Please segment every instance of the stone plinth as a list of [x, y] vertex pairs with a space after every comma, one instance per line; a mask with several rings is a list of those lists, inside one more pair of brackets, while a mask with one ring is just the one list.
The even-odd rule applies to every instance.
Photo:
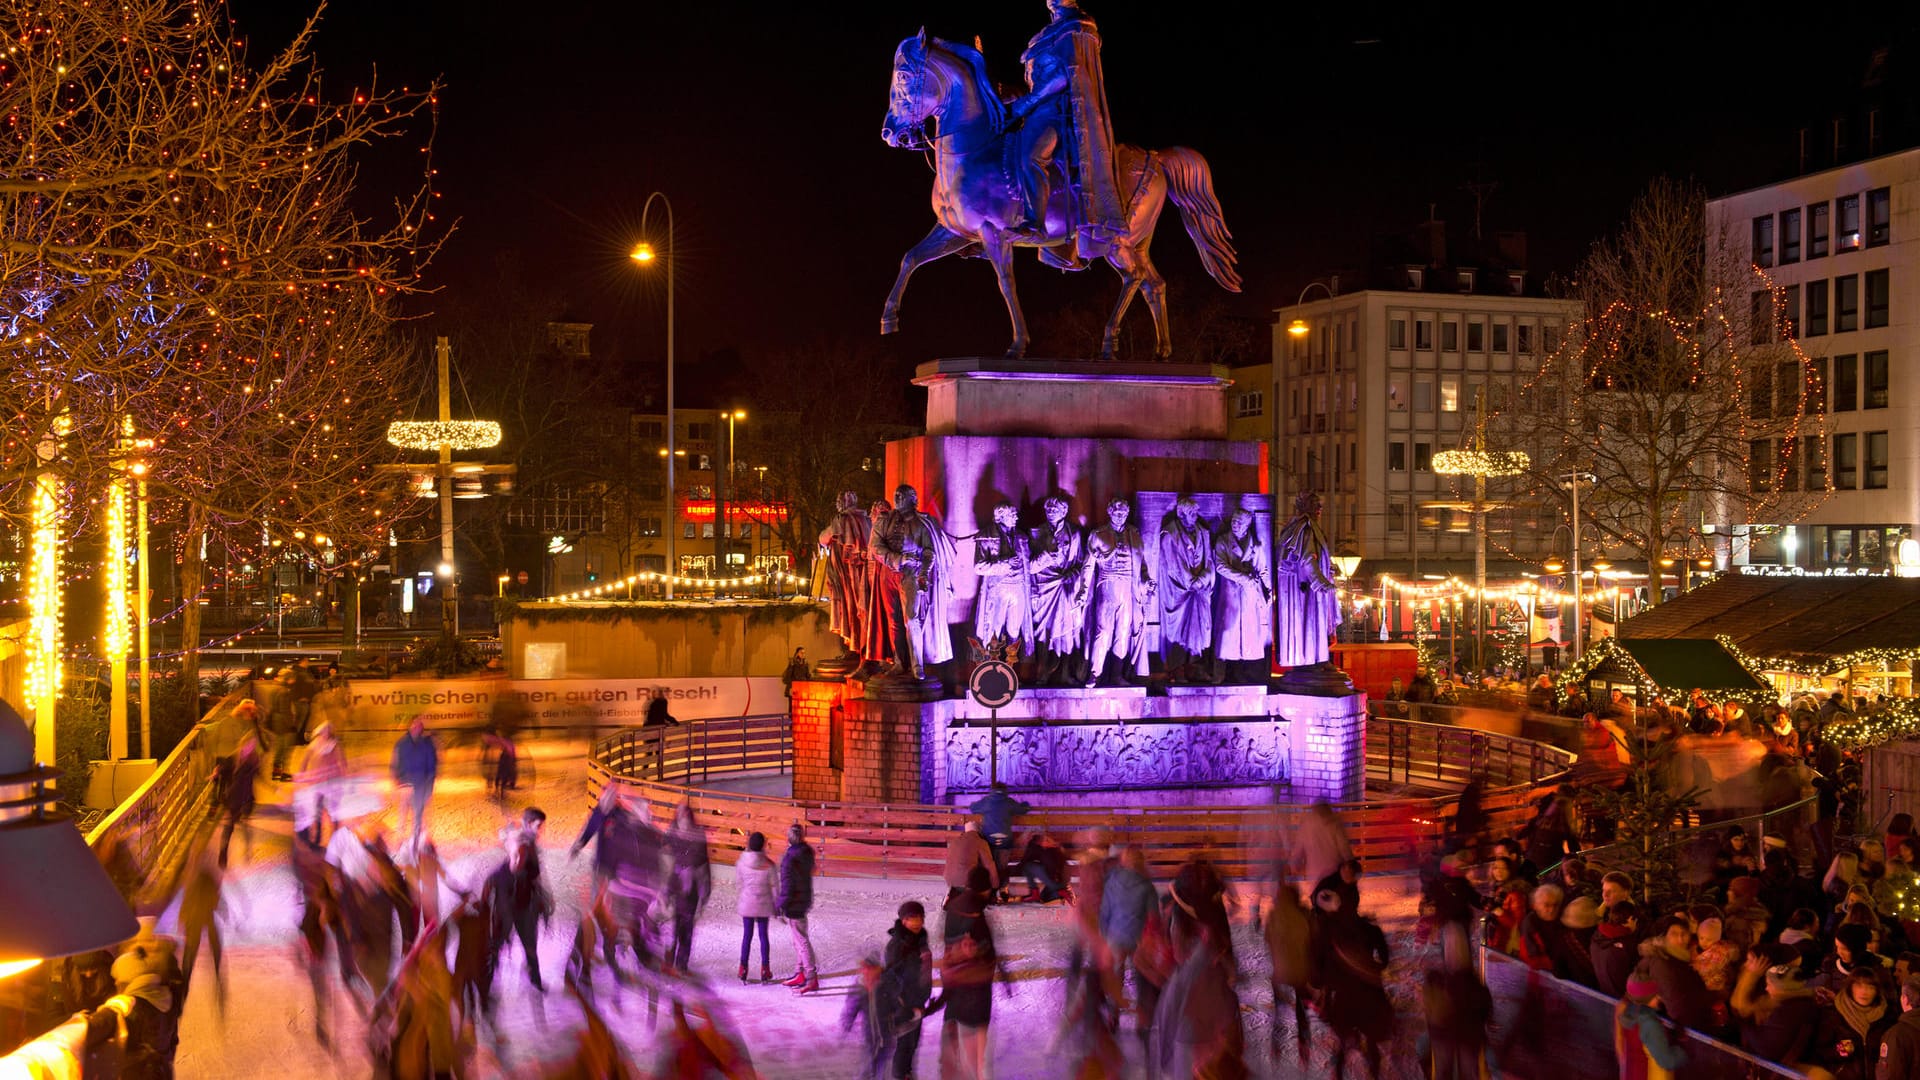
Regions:
[[1173, 793], [1285, 787], [1292, 801], [1356, 801], [1364, 791], [1365, 695], [1332, 698], [1268, 693], [1264, 687], [1176, 688], [1165, 697], [1148, 696], [1142, 689], [1039, 690], [1026, 692], [998, 717], [997, 753], [988, 711], [964, 698], [926, 704], [921, 756], [930, 802], [965, 802], [988, 789], [993, 759], [998, 759], [998, 779], [1019, 793], [1100, 795], [1112, 802], [1220, 801], [1198, 795], [1183, 801]]
[[1293, 802], [1362, 800], [1365, 781], [1365, 694], [1323, 698], [1270, 692], [1264, 687], [1174, 687], [1164, 696], [1150, 696], [1141, 688], [1027, 690], [1000, 713], [995, 741], [988, 710], [965, 698], [920, 703], [867, 700], [856, 683], [796, 682], [793, 687], [794, 797], [799, 800], [939, 804], [969, 801], [989, 789], [991, 748], [997, 747], [999, 779], [1017, 792], [1056, 804], [1130, 805], [1266, 802], [1278, 784]]
[[914, 804], [924, 801], [922, 754], [922, 712], [930, 703], [870, 700], [862, 696], [860, 683], [794, 682], [791, 709], [794, 750], [793, 798], [804, 801], [837, 801]]
[[1226, 367], [1200, 364], [1124, 363], [1076, 360], [1012, 360], [1000, 358], [950, 358], [922, 364], [913, 381], [928, 390], [927, 430], [930, 435], [997, 435], [1111, 437], [1190, 440], [1225, 439], [1227, 426], [1226, 389], [1233, 382]]

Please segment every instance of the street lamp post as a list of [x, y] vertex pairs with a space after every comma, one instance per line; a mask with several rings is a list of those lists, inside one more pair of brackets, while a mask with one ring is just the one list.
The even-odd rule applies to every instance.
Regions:
[[[656, 198], [665, 209], [667, 238], [665, 254], [667, 297], [666, 333], [667, 337], [666, 378], [666, 492], [668, 504], [666, 539], [667, 574], [665, 581], [665, 598], [674, 600], [674, 578], [678, 571], [675, 555], [675, 536], [677, 496], [675, 486], [675, 395], [674, 275], [676, 258], [672, 206], [666, 195], [655, 190], [647, 198], [641, 214], [641, 232], [645, 232], [649, 214]], [[656, 253], [650, 243], [643, 241], [630, 254], [634, 261], [644, 264], [655, 261]]]
[[724, 485], [719, 480], [720, 473], [716, 471], [716, 566], [715, 575], [716, 579], [728, 573], [731, 563], [732, 538], [729, 501], [735, 494], [734, 473], [735, 423], [748, 417], [745, 409], [735, 409], [722, 412], [728, 427], [727, 450]]

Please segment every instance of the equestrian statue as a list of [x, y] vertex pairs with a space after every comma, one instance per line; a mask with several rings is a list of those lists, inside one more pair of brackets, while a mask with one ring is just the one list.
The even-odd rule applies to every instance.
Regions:
[[1160, 214], [1170, 195], [1209, 275], [1229, 292], [1241, 291], [1236, 256], [1205, 158], [1184, 146], [1153, 150], [1113, 142], [1106, 104], [1097, 28], [1073, 0], [1047, 0], [1052, 22], [1033, 38], [1023, 56], [1029, 93], [1004, 102], [986, 75], [985, 60], [977, 47], [932, 37], [923, 29], [897, 47], [882, 138], [890, 146], [931, 151], [935, 177], [931, 200], [937, 224], [905, 255], [883, 311], [881, 333], [897, 332], [902, 295], [913, 272], [927, 262], [953, 254], [984, 257], [993, 267], [1014, 331], [1008, 357], [1022, 357], [1030, 339], [1014, 284], [1012, 256], [1015, 247], [1037, 248], [1042, 262], [1063, 270], [1081, 270], [1094, 258], [1103, 258], [1121, 277], [1122, 289], [1103, 332], [1102, 359], [1113, 359], [1120, 326], [1136, 294], [1142, 294], [1154, 321], [1156, 358], [1172, 357], [1164, 283], [1148, 252]]

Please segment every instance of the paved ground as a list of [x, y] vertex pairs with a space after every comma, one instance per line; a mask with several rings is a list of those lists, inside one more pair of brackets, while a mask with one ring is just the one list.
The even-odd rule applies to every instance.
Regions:
[[[297, 899], [288, 866], [288, 825], [284, 816], [268, 814], [261, 823], [249, 858], [236, 836], [228, 894], [225, 1009], [215, 999], [206, 956], [185, 1010], [177, 1068], [181, 1077], [361, 1077], [368, 1073], [362, 1026], [342, 991], [334, 990], [334, 1053], [317, 1045], [303, 951], [296, 950]], [[478, 882], [501, 858], [496, 831], [525, 805], [540, 805], [550, 816], [545, 868], [561, 910], [541, 940], [541, 967], [550, 991], [544, 998], [531, 991], [516, 946], [503, 964], [498, 985], [502, 1038], [482, 1040], [472, 1076], [527, 1076], [571, 1054], [583, 1018], [572, 998], [557, 987], [587, 881], [588, 857], [569, 862], [565, 849], [585, 821], [583, 747], [551, 744], [538, 748], [534, 784], [503, 807], [489, 800], [471, 758], [448, 763], [428, 822], [455, 881]], [[777, 986], [741, 985], [734, 978], [739, 938], [730, 868], [716, 867], [715, 894], [695, 940], [694, 971], [709, 980], [725, 1020], [743, 1037], [764, 1077], [856, 1077], [858, 1048], [836, 1025], [859, 957], [879, 948], [899, 902], [915, 897], [934, 910], [945, 889], [924, 883], [853, 879], [821, 879], [813, 934], [823, 977], [823, 994], [802, 999]], [[996, 909], [993, 918], [1002, 951], [1010, 955], [1013, 981], [996, 1000], [992, 1039], [996, 1076], [1007, 1078], [1060, 1076], [1065, 1069], [1055, 1051], [1064, 959], [1070, 937], [1064, 909], [1016, 906]], [[1369, 879], [1362, 907], [1386, 925], [1397, 952], [1393, 989], [1402, 1020], [1388, 1075], [1412, 1077], [1415, 1016], [1413, 900], [1407, 879]], [[1263, 951], [1250, 925], [1236, 926], [1237, 952], [1252, 975], [1240, 987], [1256, 1076], [1330, 1075], [1328, 1034], [1316, 1025], [1319, 1045], [1309, 1074], [1290, 1058], [1276, 1066], [1264, 1058], [1269, 1032]], [[643, 999], [614, 986], [601, 969], [599, 997], [607, 1020], [631, 1058], [650, 1070], [656, 1053]], [[384, 782], [384, 752], [370, 746], [354, 760], [389, 804], [383, 818], [391, 827], [398, 820]], [[919, 1076], [937, 1076], [938, 1027], [929, 1023], [919, 1059]], [[773, 925], [773, 967], [784, 976], [794, 961], [782, 925]], [[759, 781], [762, 791], [784, 781]], [[171, 911], [161, 929], [173, 932]]]

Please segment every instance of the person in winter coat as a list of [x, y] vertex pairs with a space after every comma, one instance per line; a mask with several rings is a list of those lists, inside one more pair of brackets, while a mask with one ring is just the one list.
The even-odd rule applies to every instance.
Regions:
[[1665, 1026], [1658, 1010], [1661, 1005], [1656, 984], [1645, 976], [1635, 975], [1627, 981], [1625, 995], [1615, 1010], [1614, 1039], [1620, 1080], [1672, 1080], [1676, 1071], [1684, 1065], [1686, 1058], [1679, 1045], [1679, 1038]]
[[736, 910], [742, 921], [742, 931], [738, 977], [743, 982], [747, 981], [753, 936], [758, 934], [762, 964], [760, 978], [763, 983], [772, 981], [768, 940], [768, 923], [774, 912], [776, 867], [764, 853], [765, 836], [758, 832], [749, 834], [746, 850], [735, 864], [735, 877], [737, 889]]
[[508, 857], [487, 879], [488, 904], [492, 917], [492, 945], [496, 958], [506, 948], [510, 936], [517, 935], [522, 947], [527, 977], [537, 992], [546, 992], [538, 961], [538, 936], [540, 923], [550, 922], [556, 906], [541, 876], [538, 839], [545, 820], [545, 814], [534, 807], [524, 811], [521, 825], [506, 837]]
[[1000, 888], [999, 870], [991, 847], [979, 833], [979, 826], [975, 820], [969, 819], [964, 824], [962, 831], [950, 839], [947, 846], [944, 879], [948, 887], [948, 900], [965, 889], [968, 872], [975, 866], [987, 867], [995, 889]]
[[1218, 950], [1230, 969], [1234, 966], [1230, 924], [1226, 906], [1228, 885], [1203, 849], [1196, 852], [1180, 867], [1170, 885], [1170, 895], [1175, 901], [1170, 927], [1177, 947], [1184, 943], [1202, 941], [1201, 927], [1208, 931], [1204, 938], [1208, 947]]
[[1003, 855], [1011, 848], [1013, 840], [1013, 818], [1030, 812], [1030, 805], [1011, 796], [1005, 784], [994, 783], [988, 795], [969, 804], [968, 812], [980, 817], [980, 829], [998, 856]]
[[420, 836], [425, 812], [431, 798], [439, 766], [439, 753], [437, 745], [427, 730], [423, 719], [415, 715], [409, 726], [408, 732], [395, 742], [390, 768], [391, 776], [396, 786], [405, 786], [411, 789], [410, 802], [413, 820], [413, 838], [416, 843]]
[[210, 840], [191, 859], [185, 873], [180, 895], [179, 924], [185, 946], [181, 966], [185, 979], [191, 981], [201, 940], [205, 937], [212, 959], [216, 1000], [221, 1014], [225, 1014], [226, 986], [222, 969], [222, 942], [218, 921], [221, 906], [224, 875], [215, 846]]
[[[1067, 879], [1067, 859], [1065, 850], [1049, 833], [1035, 832], [1030, 837], [1017, 870], [1027, 879], [1029, 898], [1044, 903], [1050, 903], [1061, 898], [1063, 886]], [[950, 897], [956, 892], [950, 889]]]
[[604, 898], [608, 914], [601, 944], [604, 957], [619, 979], [626, 978], [615, 962], [618, 940], [626, 933], [641, 967], [652, 967], [659, 938], [652, 909], [662, 890], [662, 840], [645, 799], [623, 794], [619, 786], [609, 783], [570, 851], [576, 855], [588, 841], [595, 841], [594, 884], [588, 907], [598, 907]]
[[123, 1021], [126, 1031], [120, 1075], [127, 1080], [172, 1080], [180, 1019], [184, 1004], [184, 980], [174, 956], [174, 945], [169, 939], [154, 937], [143, 931], [112, 964], [111, 971], [118, 993], [131, 997], [133, 1003], [122, 1022], [111, 1009], [96, 1011], [88, 1020], [88, 1043], [113, 1037]]
[[843, 1032], [851, 1032], [857, 1023], [860, 1027], [863, 1066], [859, 1075], [864, 1080], [885, 1080], [893, 1056], [894, 1038], [889, 1007], [885, 1001], [886, 989], [883, 984], [885, 968], [880, 956], [869, 954], [860, 961], [854, 984], [846, 998], [840, 1017], [840, 1027]]
[[697, 921], [711, 893], [711, 867], [705, 832], [695, 821], [690, 803], [683, 802], [676, 811], [672, 831], [668, 838], [672, 866], [669, 887], [674, 922], [672, 947], [668, 960], [668, 973], [688, 971], [693, 935]]
[[1607, 996], [1617, 998], [1626, 995], [1626, 982], [1640, 961], [1637, 908], [1632, 901], [1622, 901], [1607, 911], [1604, 921], [1600, 924], [1589, 944], [1589, 954], [1595, 977], [1595, 987]]
[[1900, 1019], [1887, 1029], [1883, 1037], [1874, 1080], [1915, 1080], [1920, 1077], [1920, 977], [1911, 977], [1902, 985], [1900, 997], [1902, 1012]]
[[775, 906], [777, 915], [788, 923], [796, 955], [796, 973], [784, 984], [802, 995], [819, 991], [819, 981], [809, 930], [808, 918], [813, 902], [814, 849], [806, 842], [804, 826], [797, 822], [789, 827], [787, 849], [780, 864], [780, 884]]
[[924, 906], [916, 901], [906, 901], [898, 908], [896, 921], [890, 929], [883, 959], [883, 1005], [890, 1010], [888, 1017], [894, 1040], [891, 1075], [896, 1080], [911, 1078], [922, 1033], [922, 1020], [933, 1007], [928, 1003], [932, 992], [932, 955], [926, 930]]
[[1599, 913], [1598, 900], [1588, 897], [1579, 897], [1565, 903], [1561, 911], [1558, 929], [1558, 939], [1555, 944], [1558, 966], [1562, 977], [1588, 987], [1595, 987], [1597, 979], [1592, 963], [1590, 944], [1597, 932]]
[[1466, 932], [1459, 923], [1449, 923], [1441, 929], [1442, 964], [1426, 973], [1423, 992], [1432, 1080], [1481, 1080], [1485, 1064], [1488, 1025], [1492, 1017], [1493, 1001], [1490, 992], [1473, 967]]
[[1541, 885], [1532, 890], [1530, 910], [1520, 923], [1518, 956], [1531, 968], [1559, 976], [1565, 976], [1566, 968], [1559, 928], [1563, 891], [1556, 885]]
[[1129, 845], [1121, 849], [1117, 864], [1109, 872], [1102, 893], [1099, 928], [1107, 947], [1106, 963], [1103, 970], [1106, 996], [1111, 1001], [1119, 1001], [1126, 970], [1145, 930], [1147, 918], [1157, 903], [1157, 891], [1149, 877], [1144, 851], [1137, 846]]
[[1334, 1073], [1336, 1080], [1344, 1076], [1347, 1053], [1356, 1046], [1362, 1051], [1370, 1077], [1378, 1077], [1381, 1048], [1391, 1042], [1394, 1012], [1383, 983], [1390, 956], [1386, 937], [1377, 924], [1345, 906], [1342, 893], [1326, 887], [1316, 891], [1312, 959], [1314, 982], [1324, 990], [1323, 1018], [1339, 1037]]
[[1245, 1060], [1244, 1029], [1240, 1020], [1241, 1002], [1235, 989], [1231, 953], [1206, 939], [1214, 932], [1212, 925], [1199, 924], [1200, 939], [1172, 976], [1160, 1001], [1155, 1023], [1150, 1063], [1155, 1075], [1236, 1080], [1250, 1076]]
[[1308, 1015], [1310, 960], [1310, 932], [1307, 912], [1291, 884], [1282, 883], [1276, 894], [1264, 928], [1264, 935], [1270, 962], [1274, 1014], [1271, 1029], [1273, 1055], [1277, 1062], [1282, 1038], [1280, 1009], [1283, 998], [1282, 987], [1289, 988], [1300, 1059], [1304, 1065], [1310, 1055], [1310, 1029]]
[[1720, 1001], [1728, 998], [1742, 958], [1742, 950], [1723, 937], [1723, 920], [1709, 916], [1700, 920], [1696, 932], [1698, 948], [1694, 961], [1694, 969], [1699, 973], [1706, 988]]
[[1799, 1063], [1810, 1042], [1820, 1011], [1812, 992], [1800, 978], [1798, 954], [1789, 946], [1775, 946], [1778, 955], [1760, 949], [1750, 953], [1742, 969], [1731, 1000], [1732, 1011], [1740, 1018], [1742, 1048], [1764, 1060], [1791, 1067]]
[[1000, 966], [994, 936], [985, 914], [992, 885], [983, 869], [974, 868], [966, 891], [945, 904], [941, 974], [945, 1012], [942, 1030], [940, 1058], [941, 1076], [977, 1080], [985, 1080], [987, 1069], [988, 1030], [991, 1019], [993, 982]]
[[233, 755], [222, 762], [223, 821], [218, 853], [219, 865], [224, 868], [227, 864], [229, 843], [236, 828], [246, 824], [244, 850], [247, 860], [251, 860], [253, 834], [250, 823], [256, 804], [256, 791], [260, 762], [259, 742], [251, 735], [243, 736]]
[[1871, 973], [1862, 971], [1855, 974], [1829, 1004], [1822, 1008], [1818, 1024], [1803, 1060], [1811, 1075], [1840, 1080], [1872, 1080], [1871, 1071], [1880, 1058], [1880, 1047], [1887, 1031], [1897, 1020], [1878, 979]]
[[323, 722], [312, 731], [312, 740], [304, 751], [298, 771], [291, 777], [297, 784], [293, 797], [294, 829], [299, 832], [306, 832], [319, 839], [323, 820], [332, 822], [337, 827], [344, 794], [343, 789], [350, 772], [345, 752], [330, 723]]
[[1684, 918], [1674, 916], [1661, 920], [1643, 946], [1644, 967], [1659, 991], [1658, 995], [1666, 1014], [1678, 1024], [1704, 1033], [1715, 1031], [1714, 999], [1693, 967], [1693, 935]]

